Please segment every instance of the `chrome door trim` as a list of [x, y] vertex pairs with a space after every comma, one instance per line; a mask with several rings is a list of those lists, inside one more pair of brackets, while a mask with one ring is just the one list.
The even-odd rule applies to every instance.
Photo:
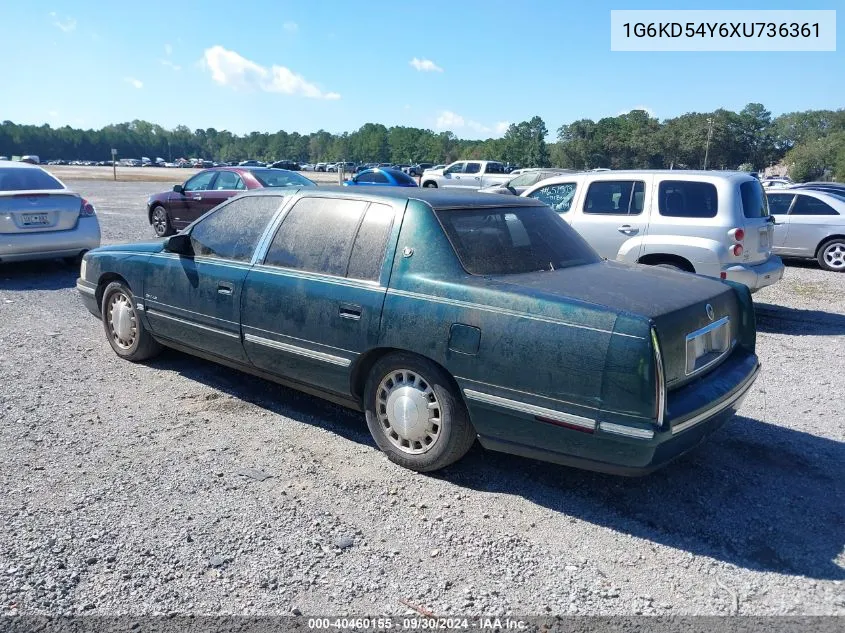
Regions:
[[596, 428], [595, 420], [564, 412], [521, 402], [465, 388], [463, 392], [468, 399], [513, 410], [518, 412], [559, 421], [568, 424], [592, 430]]
[[226, 336], [232, 338], [240, 339], [240, 335], [238, 333], [227, 331], [173, 316], [154, 309], [147, 308], [146, 313], [154, 317], [158, 317], [185, 325], [191, 326], [202, 330]]
[[301, 347], [288, 344], [247, 333], [244, 333], [244, 341], [286, 352], [296, 355], [344, 367], [350, 366], [352, 361], [349, 359]]

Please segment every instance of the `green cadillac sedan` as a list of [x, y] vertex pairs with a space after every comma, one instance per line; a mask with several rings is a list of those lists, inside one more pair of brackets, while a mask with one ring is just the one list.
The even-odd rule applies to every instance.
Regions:
[[478, 438], [484, 448], [621, 475], [645, 475], [696, 446], [735, 413], [759, 372], [752, 300], [745, 286], [676, 271], [602, 260], [553, 210], [535, 199], [491, 194], [400, 188], [319, 188], [250, 191], [218, 206], [179, 233], [163, 240], [98, 248], [85, 255], [77, 288], [87, 309], [101, 319], [107, 340], [117, 355], [132, 362], [149, 359], [166, 345], [363, 411], [375, 441], [393, 462], [417, 471], [435, 471], [460, 459]]

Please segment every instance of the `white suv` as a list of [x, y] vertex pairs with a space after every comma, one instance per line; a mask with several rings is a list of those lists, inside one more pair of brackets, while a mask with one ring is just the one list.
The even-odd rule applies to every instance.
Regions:
[[558, 176], [544, 180], [525, 191], [522, 195], [539, 199], [558, 211], [603, 257], [627, 262], [664, 266], [743, 283], [753, 292], [782, 279], [784, 267], [780, 258], [772, 254], [773, 225], [763, 188], [757, 179], [743, 172], [663, 170], [632, 170], [582, 173]]

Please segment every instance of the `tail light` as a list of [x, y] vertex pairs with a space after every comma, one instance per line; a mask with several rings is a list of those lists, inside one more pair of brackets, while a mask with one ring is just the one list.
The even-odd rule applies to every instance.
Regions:
[[736, 228], [729, 231], [729, 234], [735, 242], [743, 242], [745, 236], [744, 229], [740, 228]]
[[663, 428], [666, 400], [666, 392], [665, 377], [661, 349], [655, 328], [651, 328], [651, 338], [654, 357], [655, 373], [655, 419], [658, 428]]
[[734, 256], [739, 256], [742, 254], [743, 250], [743, 246], [741, 244], [737, 244], [732, 247], [732, 252]]
[[81, 204], [79, 212], [79, 217], [90, 217], [95, 215], [95, 210], [93, 205], [85, 199], [81, 199]]

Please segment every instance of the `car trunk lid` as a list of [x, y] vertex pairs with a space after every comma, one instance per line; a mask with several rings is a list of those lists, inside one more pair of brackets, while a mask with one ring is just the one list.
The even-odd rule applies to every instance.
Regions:
[[6, 234], [69, 230], [76, 226], [82, 202], [78, 194], [65, 190], [32, 190], [28, 191], [0, 191], [0, 233]]

